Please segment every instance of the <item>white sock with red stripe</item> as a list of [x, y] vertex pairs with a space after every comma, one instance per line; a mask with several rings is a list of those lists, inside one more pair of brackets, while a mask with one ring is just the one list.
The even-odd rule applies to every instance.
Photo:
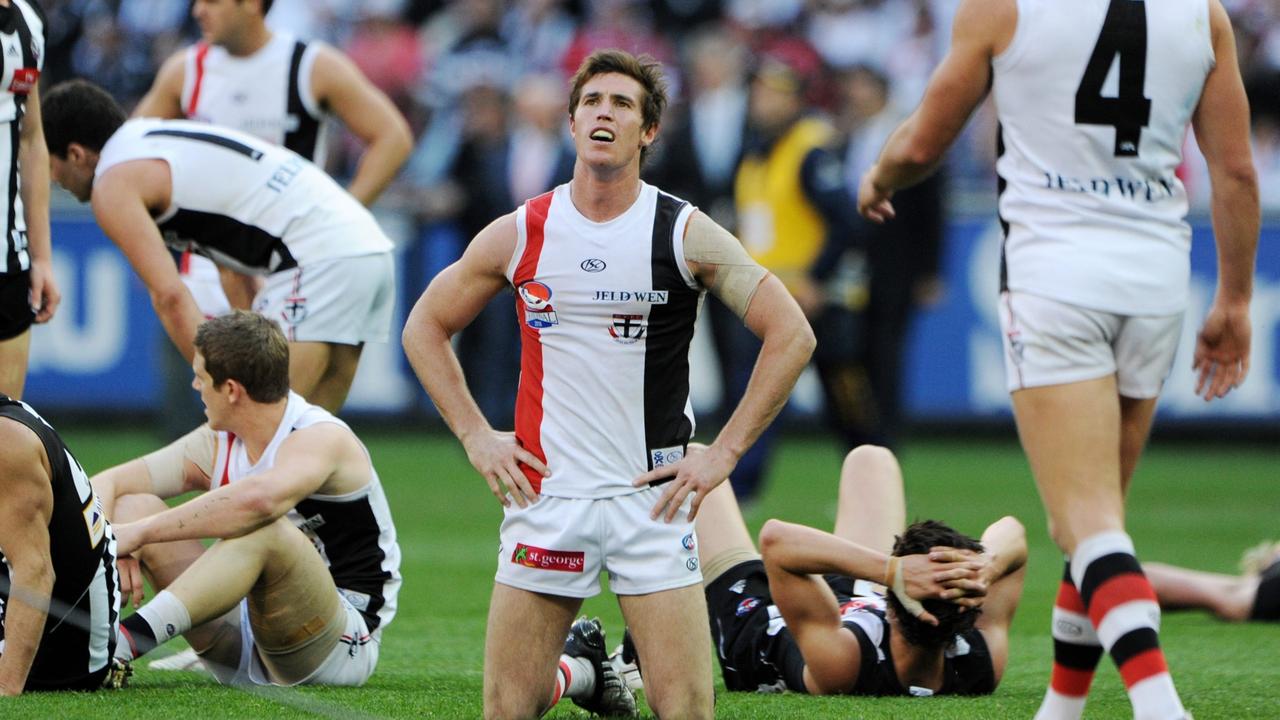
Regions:
[[1071, 566], [1069, 557], [1065, 564], [1064, 573], [1052, 613], [1052, 635], [1054, 643], [1054, 660], [1049, 688], [1036, 715], [1036, 720], [1078, 720], [1082, 715], [1086, 700], [1103, 648], [1089, 619], [1082, 599], [1071, 577]]
[[131, 660], [146, 654], [156, 647], [191, 629], [192, 623], [186, 607], [177, 597], [164, 589], [149, 602], [132, 615], [119, 623], [115, 656], [121, 659]]
[[581, 699], [588, 698], [594, 693], [596, 680], [593, 667], [587, 660], [566, 655], [561, 655], [557, 670], [555, 687], [550, 708], [554, 706], [563, 697]]
[[1132, 704], [1135, 720], [1183, 718], [1186, 713], [1172, 681], [1158, 638], [1160, 611], [1154, 591], [1135, 556], [1132, 540], [1123, 531], [1109, 531], [1091, 536], [1079, 543], [1071, 560], [1071, 573], [1098, 638], [1118, 668]]

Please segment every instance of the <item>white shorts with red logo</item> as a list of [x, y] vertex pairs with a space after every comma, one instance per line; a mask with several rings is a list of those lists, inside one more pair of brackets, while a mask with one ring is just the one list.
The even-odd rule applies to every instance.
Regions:
[[1183, 314], [1163, 316], [1129, 316], [1093, 310], [1022, 292], [1007, 291], [1001, 294], [1000, 313], [1008, 390], [1012, 392], [1021, 389], [1086, 381], [1115, 374], [1119, 395], [1137, 399], [1157, 398], [1171, 370], [1181, 331]]
[[386, 342], [389, 335], [395, 300], [394, 258], [389, 252], [324, 261], [271, 274], [253, 302], [253, 309], [276, 322], [290, 342], [319, 342], [354, 345], [370, 342]]
[[649, 515], [663, 490], [659, 487], [619, 496], [597, 499], [564, 498], [545, 496], [522, 510], [514, 504], [506, 509], [501, 531], [496, 582], [534, 592], [578, 598], [592, 597], [600, 592], [600, 573], [607, 570], [611, 592], [620, 595], [640, 595], [702, 583], [693, 524], [687, 517], [691, 499], [687, 499], [673, 523], [650, 519]]

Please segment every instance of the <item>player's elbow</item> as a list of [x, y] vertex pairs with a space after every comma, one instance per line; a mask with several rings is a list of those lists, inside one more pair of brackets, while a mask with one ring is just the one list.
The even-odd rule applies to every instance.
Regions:
[[247, 526], [255, 528], [268, 523], [283, 515], [288, 511], [288, 507], [265, 488], [251, 486], [245, 488], [240, 498], [239, 503], [240, 510]]
[[153, 307], [159, 316], [164, 317], [180, 313], [183, 306], [184, 297], [188, 292], [183, 284], [179, 281], [172, 284], [150, 289], [150, 295]]
[[811, 326], [806, 320], [803, 320], [794, 327], [794, 336], [790, 345], [799, 354], [803, 356], [806, 365], [816, 349], [816, 336]]
[[10, 580], [12, 584], [24, 587], [30, 592], [39, 595], [48, 595], [56, 580], [56, 573], [54, 569], [51, 556], [48, 552], [29, 551], [12, 553], [8, 559], [11, 570]]

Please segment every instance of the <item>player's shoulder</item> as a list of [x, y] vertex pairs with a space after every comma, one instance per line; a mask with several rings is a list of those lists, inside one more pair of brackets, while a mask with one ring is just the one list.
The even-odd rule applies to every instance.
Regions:
[[45, 454], [44, 446], [36, 432], [28, 424], [8, 415], [0, 415], [0, 447], [6, 449], [0, 455], [0, 485], [4, 484], [5, 478], [22, 476], [17, 470], [27, 467], [33, 462], [40, 462]]

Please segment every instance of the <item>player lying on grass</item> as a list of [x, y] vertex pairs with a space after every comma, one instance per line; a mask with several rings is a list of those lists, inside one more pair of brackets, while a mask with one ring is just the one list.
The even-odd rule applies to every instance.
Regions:
[[0, 548], [0, 696], [12, 696], [34, 690], [92, 690], [109, 685], [119, 687], [127, 675], [126, 668], [113, 668], [112, 658], [120, 597], [115, 578], [115, 541], [86, 475], [56, 432], [30, 406], [0, 394]]
[[[133, 659], [182, 634], [221, 683], [362, 685], [377, 664], [381, 631], [395, 615], [400, 556], [389, 508], [367, 450], [344, 423], [288, 390], [289, 346], [279, 328], [261, 315], [241, 311], [205, 322], [195, 334], [194, 384], [206, 408], [210, 433], [190, 435], [165, 449], [101, 473], [92, 480], [109, 517], [115, 520], [122, 591], [136, 603], [142, 598], [141, 570], [159, 594], [121, 624], [116, 656]], [[161, 499], [200, 489], [205, 493], [171, 509]], [[199, 540], [218, 538], [206, 551]]]
[[696, 523], [713, 639], [727, 688], [734, 691], [785, 690], [815, 694], [914, 695], [993, 693], [1006, 665], [1009, 627], [1021, 594], [1027, 553], [1024, 528], [1014, 517], [1004, 517], [987, 527], [980, 543], [936, 521], [922, 521], [906, 527], [902, 475], [894, 454], [883, 448], [863, 445], [847, 454], [842, 470], [834, 533], [773, 519], [760, 532], [761, 557], [753, 545], [732, 490], [726, 483], [707, 496]]
[[1240, 561], [1242, 575], [1230, 575], [1199, 571], [1155, 562], [1143, 563], [1143, 570], [1151, 582], [1161, 606], [1165, 610], [1206, 609], [1226, 621], [1280, 621], [1280, 543], [1266, 542], [1247, 551]]

